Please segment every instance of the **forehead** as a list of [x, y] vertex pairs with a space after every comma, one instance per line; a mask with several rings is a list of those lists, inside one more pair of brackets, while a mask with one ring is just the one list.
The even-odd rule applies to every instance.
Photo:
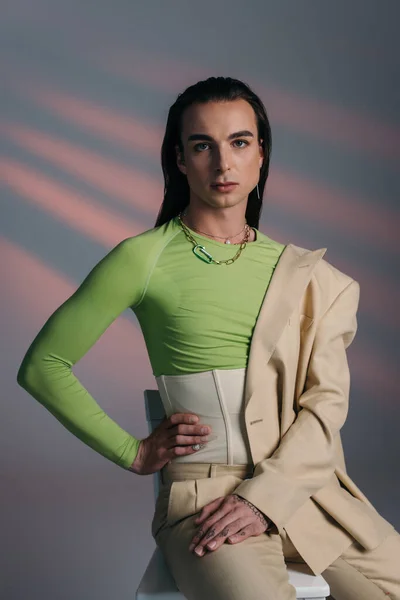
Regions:
[[212, 135], [214, 138], [219, 136], [224, 137], [233, 132], [246, 129], [252, 131], [257, 137], [257, 127], [256, 116], [252, 107], [248, 102], [242, 99], [225, 102], [211, 102], [204, 104], [193, 104], [185, 110], [182, 120], [182, 135], [183, 141], [187, 141], [188, 136], [195, 133], [202, 133]]

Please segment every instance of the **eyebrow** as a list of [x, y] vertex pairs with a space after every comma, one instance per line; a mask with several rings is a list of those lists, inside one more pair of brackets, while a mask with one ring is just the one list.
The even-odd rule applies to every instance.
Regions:
[[[227, 139], [230, 140], [239, 137], [254, 137], [253, 133], [251, 131], [247, 130], [243, 130], [236, 132], [229, 135]], [[204, 134], [193, 134], [188, 137], [188, 141], [196, 141], [201, 140], [214, 141], [214, 140], [211, 136]]]

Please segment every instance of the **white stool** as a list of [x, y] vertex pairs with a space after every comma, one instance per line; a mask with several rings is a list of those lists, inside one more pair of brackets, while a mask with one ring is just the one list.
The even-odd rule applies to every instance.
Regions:
[[[160, 549], [157, 547], [152, 556], [136, 592], [136, 600], [186, 600], [182, 593], [178, 590], [165, 562]], [[330, 593], [329, 586], [322, 576], [313, 576], [305, 572], [302, 564], [290, 564], [288, 571], [290, 583], [296, 590], [296, 598], [303, 600], [326, 600]], [[158, 390], [145, 390], [144, 394], [145, 400], [146, 416], [150, 434], [161, 422], [166, 416]], [[160, 475], [158, 471], [153, 477], [155, 497], [157, 498], [160, 485]]]

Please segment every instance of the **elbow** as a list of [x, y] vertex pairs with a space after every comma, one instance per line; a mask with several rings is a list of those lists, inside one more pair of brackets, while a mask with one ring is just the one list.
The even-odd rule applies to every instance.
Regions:
[[20, 365], [20, 367], [17, 374], [17, 382], [19, 386], [24, 387], [24, 374], [23, 370]]
[[19, 368], [17, 375], [17, 383], [40, 402], [50, 390], [54, 391], [57, 384], [65, 375], [70, 373], [71, 367], [67, 361], [49, 353], [30, 352], [28, 351]]
[[17, 375], [17, 381], [18, 385], [25, 389], [27, 389], [29, 376], [28, 375], [29, 369], [23, 362], [20, 366]]
[[17, 384], [30, 393], [34, 387], [34, 383], [37, 379], [37, 369], [32, 361], [25, 357], [19, 368], [17, 375]]

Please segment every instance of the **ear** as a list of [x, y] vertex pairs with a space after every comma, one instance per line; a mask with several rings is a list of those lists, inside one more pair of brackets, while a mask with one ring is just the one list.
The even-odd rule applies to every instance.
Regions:
[[263, 140], [260, 140], [259, 143], [259, 168], [261, 169], [262, 166], [264, 161], [264, 150], [262, 144]]
[[177, 160], [177, 165], [180, 171], [185, 175], [187, 174], [186, 169], [184, 156], [182, 151], [181, 153], [179, 149], [179, 146], [176, 145], [175, 148]]

